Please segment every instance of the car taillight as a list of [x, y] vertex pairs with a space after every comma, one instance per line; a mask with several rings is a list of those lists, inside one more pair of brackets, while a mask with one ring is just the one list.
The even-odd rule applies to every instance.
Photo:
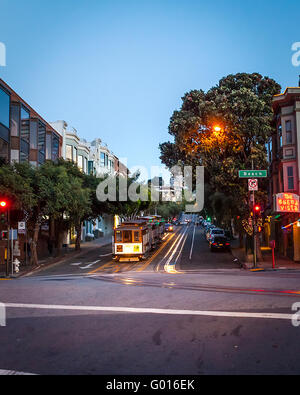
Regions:
[[218, 244], [216, 243], [212, 243], [212, 245], [216, 246]]
[[227, 246], [231, 245], [229, 244], [231, 243], [226, 243]]

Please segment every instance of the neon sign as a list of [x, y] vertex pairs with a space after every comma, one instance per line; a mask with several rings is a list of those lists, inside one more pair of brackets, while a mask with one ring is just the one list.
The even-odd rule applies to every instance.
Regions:
[[275, 202], [274, 207], [276, 212], [282, 212], [299, 213], [300, 211], [299, 206], [300, 208], [299, 200], [299, 196], [295, 194], [287, 193], [281, 193], [274, 196], [275, 198]]

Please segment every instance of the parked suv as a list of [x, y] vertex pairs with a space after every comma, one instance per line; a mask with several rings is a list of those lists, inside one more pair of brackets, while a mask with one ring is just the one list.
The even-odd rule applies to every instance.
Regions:
[[220, 236], [224, 236], [225, 238], [225, 233], [223, 229], [219, 228], [212, 228], [208, 231], [207, 236], [207, 241], [210, 241], [213, 235], [214, 236], [218, 235]]

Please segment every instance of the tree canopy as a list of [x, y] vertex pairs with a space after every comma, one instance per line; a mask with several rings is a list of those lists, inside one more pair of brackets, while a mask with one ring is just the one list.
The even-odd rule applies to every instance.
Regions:
[[[229, 213], [244, 214], [248, 195], [245, 183], [238, 178], [238, 170], [251, 169], [253, 161], [255, 169], [265, 169], [267, 166], [265, 145], [273, 132], [272, 119], [273, 121], [272, 100], [274, 95], [280, 93], [281, 87], [273, 79], [257, 74], [240, 73], [222, 78], [217, 85], [206, 92], [202, 90], [193, 90], [183, 95], [181, 108], [173, 113], [169, 126], [169, 134], [174, 138], [173, 142], [169, 141], [160, 145], [162, 162], [169, 168], [175, 165], [205, 165], [205, 178], [209, 193], [206, 200], [206, 206], [215, 213], [223, 211]], [[216, 201], [220, 201], [220, 193], [227, 197], [223, 202], [216, 205]], [[260, 199], [266, 200], [265, 194], [261, 194]], [[217, 194], [214, 199], [213, 194]]]

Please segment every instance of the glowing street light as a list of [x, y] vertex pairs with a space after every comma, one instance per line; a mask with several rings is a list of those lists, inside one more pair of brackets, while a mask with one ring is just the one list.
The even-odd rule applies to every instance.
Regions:
[[215, 127], [213, 128], [215, 132], [221, 132], [221, 130], [222, 130], [220, 126], [216, 125], [217, 126], [213, 126]]

